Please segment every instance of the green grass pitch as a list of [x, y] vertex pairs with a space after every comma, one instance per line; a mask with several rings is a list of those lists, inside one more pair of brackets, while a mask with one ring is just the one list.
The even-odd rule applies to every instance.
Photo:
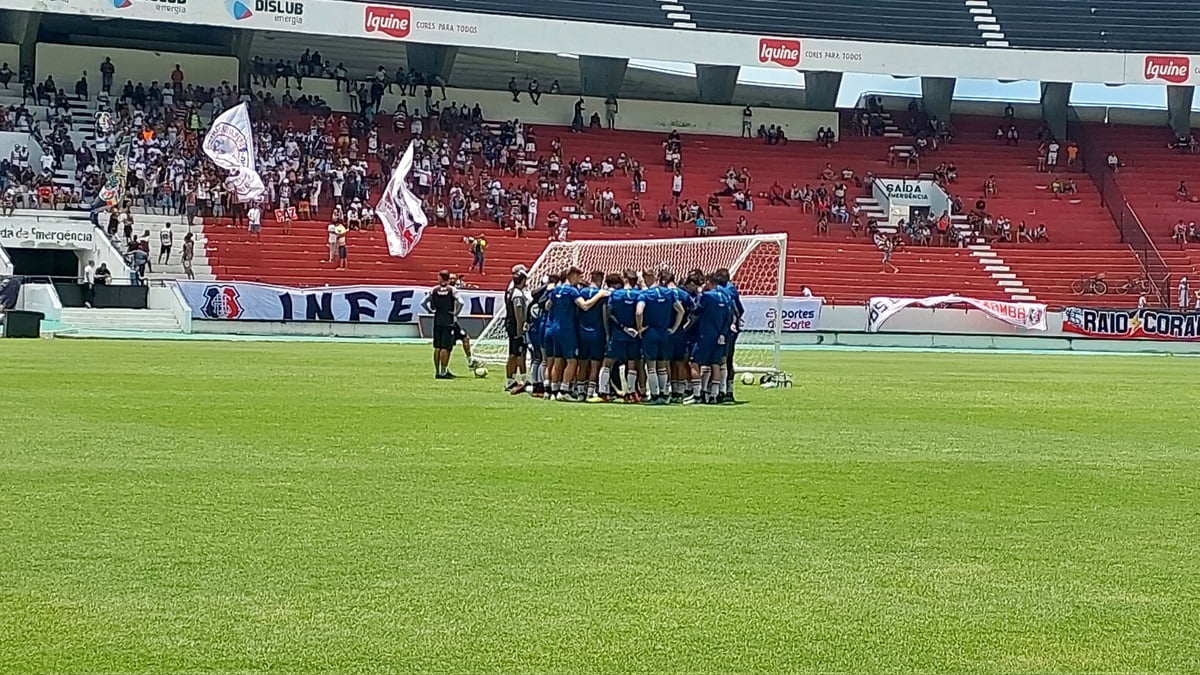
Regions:
[[694, 409], [560, 404], [502, 395], [503, 377], [434, 382], [426, 348], [360, 344], [174, 343], [55, 340], [0, 343], [5, 403], [0, 419], [0, 670], [16, 672], [143, 671], [737, 672], [756, 671], [929, 672], [1200, 671], [1200, 437], [1196, 429], [1200, 361], [1182, 358], [859, 353], [787, 354], [796, 389], [738, 388], [748, 406]]

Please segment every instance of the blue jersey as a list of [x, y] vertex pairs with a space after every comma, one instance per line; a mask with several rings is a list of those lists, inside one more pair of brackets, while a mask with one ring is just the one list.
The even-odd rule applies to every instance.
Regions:
[[684, 310], [684, 323], [680, 325], [686, 327], [685, 332], [690, 335], [694, 334], [696, 329], [696, 322], [693, 316], [696, 304], [696, 299], [685, 289], [681, 287], [675, 288], [677, 298]]
[[636, 328], [636, 308], [639, 302], [641, 294], [638, 288], [632, 289], [617, 289], [607, 298], [611, 332], [616, 337], [629, 337], [623, 332], [625, 328]]
[[735, 314], [739, 319], [744, 313], [744, 308], [740, 299], [740, 292], [736, 285], [730, 281], [717, 288], [723, 291], [729, 296], [731, 303], [731, 309]]
[[642, 292], [640, 300], [645, 304], [643, 315], [643, 322], [647, 330], [664, 333], [672, 326], [674, 317], [674, 305], [677, 299], [673, 290], [665, 287], [655, 286]]
[[713, 340], [728, 333], [733, 319], [732, 306], [728, 293], [717, 290], [703, 291], [697, 299], [696, 310], [696, 319], [698, 336], [700, 341]]
[[542, 289], [535, 292], [531, 299], [528, 323], [530, 333], [540, 333], [546, 319], [546, 313], [544, 309], [544, 303], [548, 297], [548, 293], [547, 289]]
[[[579, 312], [577, 317], [581, 337], [598, 337], [603, 338], [604, 332], [602, 307], [605, 301], [601, 300], [594, 305], [588, 310]], [[593, 286], [586, 286], [580, 290], [580, 296], [583, 300], [588, 301], [598, 294], [601, 289]]]
[[562, 283], [554, 289], [551, 295], [550, 325], [551, 330], [566, 331], [572, 331], [576, 330], [578, 309], [576, 301], [580, 296], [579, 290], [568, 283]]

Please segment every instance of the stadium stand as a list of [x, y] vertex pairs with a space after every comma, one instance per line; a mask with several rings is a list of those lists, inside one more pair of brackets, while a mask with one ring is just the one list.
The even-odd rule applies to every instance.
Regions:
[[[1170, 134], [1159, 128], [1128, 126], [1098, 127], [1089, 130], [1105, 155], [1115, 154], [1120, 165], [1114, 176], [1123, 196], [1150, 236], [1159, 253], [1167, 262], [1173, 278], [1187, 276], [1194, 279], [1200, 260], [1200, 233], [1189, 227], [1197, 221], [1197, 206], [1189, 177], [1195, 175], [1196, 156], [1185, 149], [1169, 149]], [[1174, 226], [1181, 222], [1185, 225], [1183, 242], [1175, 238]], [[1181, 181], [1190, 186], [1188, 195], [1177, 194]], [[1188, 227], [1193, 235], [1188, 237]]]
[[1001, 23], [1011, 46], [1044, 49], [1069, 49], [1107, 51], [1145, 51], [1153, 53], [1196, 52], [1200, 47], [1197, 32], [1200, 28], [1200, 8], [1193, 3], [1183, 3], [1166, 0], [1144, 0], [1134, 3], [1117, 0], [1058, 0], [1052, 4], [1035, 0], [988, 0], [988, 4]]
[[[953, 141], [924, 152], [919, 163], [905, 160], [917, 142], [901, 128], [910, 125], [909, 115], [884, 113], [879, 133], [854, 136], [856, 114], [845, 110], [846, 129], [830, 148], [810, 142], [770, 145], [764, 139], [690, 134], [683, 137], [682, 162], [683, 198], [705, 206], [728, 168], [747, 168], [753, 182], [744, 189], [755, 199], [754, 211], [736, 212], [728, 196], [721, 199], [724, 214], [716, 220], [716, 234], [735, 234], [736, 216], [745, 215], [750, 229], [790, 234], [788, 293], [807, 287], [836, 303], [859, 303], [874, 294], [925, 295], [955, 292], [984, 297], [1041, 300], [1057, 307], [1079, 301], [1070, 286], [1080, 278], [1098, 274], [1120, 281], [1140, 274], [1138, 261], [1121, 240], [1092, 183], [1082, 171], [1039, 172], [1037, 128], [1030, 122], [1019, 122], [1021, 142], [1013, 145], [994, 138], [999, 119], [960, 116], [954, 120]], [[546, 244], [545, 222], [537, 222], [526, 239], [477, 221], [464, 230], [432, 227], [417, 253], [403, 260], [388, 256], [382, 232], [352, 231], [349, 270], [334, 270], [328, 261], [327, 219], [301, 219], [286, 236], [270, 224], [260, 242], [249, 242], [244, 229], [231, 227], [219, 217], [208, 217], [201, 240], [217, 278], [309, 286], [337, 283], [425, 283], [441, 268], [465, 269], [470, 258], [463, 237], [486, 233], [489, 242], [488, 261], [492, 270], [532, 261]], [[851, 169], [857, 177], [942, 179], [947, 163], [957, 168], [957, 180], [944, 187], [964, 205], [953, 221], [963, 231], [978, 199], [987, 202], [979, 211], [994, 221], [1004, 217], [1014, 223], [1010, 238], [1017, 238], [1017, 224], [1025, 220], [1029, 229], [1045, 223], [1049, 231], [1049, 242], [1005, 241], [994, 228], [977, 226], [958, 246], [919, 246], [907, 236], [893, 260], [900, 270], [884, 274], [876, 244], [844, 223], [831, 223], [828, 232], [818, 231], [816, 216], [793, 202], [788, 206], [769, 205], [767, 194], [774, 183], [786, 191], [837, 182], [821, 176], [826, 167]], [[568, 128], [537, 124], [538, 155], [547, 156], [550, 138], [563, 138], [562, 160], [630, 156], [647, 168], [647, 189], [640, 200], [646, 219], [634, 228], [605, 226], [597, 215], [569, 220], [571, 239], [695, 235], [695, 227], [680, 222], [659, 230], [654, 220], [660, 206], [671, 203], [671, 176], [662, 161], [665, 133], [595, 130], [573, 135]], [[66, 107], [51, 99], [27, 110], [50, 131], [66, 119], [65, 132], [52, 138], [70, 138], [74, 147], [96, 143], [93, 104], [70, 98]], [[307, 130], [312, 114], [294, 103], [278, 106], [289, 93], [280, 85], [269, 102], [255, 101], [256, 118], [278, 122], [262, 149], [270, 153], [282, 150], [287, 127]], [[97, 180], [60, 147], [54, 183], [87, 203], [94, 199]], [[150, 211], [175, 212], [183, 207], [181, 184], [169, 191], [148, 185], [134, 191], [139, 204]], [[380, 157], [392, 157], [408, 135], [392, 131], [387, 109], [378, 120]], [[860, 209], [863, 225], [876, 207], [868, 190], [856, 184], [849, 187], [847, 203]], [[570, 214], [575, 207], [560, 194], [543, 198], [539, 214]], [[607, 182], [623, 207], [634, 197], [629, 178], [619, 176]], [[204, 105], [216, 93], [189, 81], [187, 93], [180, 100]], [[505, 275], [468, 274], [468, 282], [486, 288], [500, 287]], [[1057, 178], [1076, 181], [1078, 192], [1054, 196], [1049, 186]], [[1098, 305], [1132, 305], [1137, 297], [1112, 295], [1088, 300]], [[485, 111], [488, 117], [499, 118], [531, 111], [526, 107]], [[374, 203], [380, 172], [372, 162], [371, 196], [365, 202]], [[502, 179], [509, 186], [536, 179], [531, 173]], [[994, 177], [1000, 193], [983, 196], [983, 183]], [[352, 131], [367, 155], [364, 129]], [[113, 232], [123, 251], [131, 238]], [[349, 101], [344, 95], [330, 104], [342, 110]], [[423, 98], [408, 98], [412, 111], [423, 105]], [[10, 95], [2, 101], [15, 108], [20, 97]], [[224, 106], [239, 98], [231, 91]]]

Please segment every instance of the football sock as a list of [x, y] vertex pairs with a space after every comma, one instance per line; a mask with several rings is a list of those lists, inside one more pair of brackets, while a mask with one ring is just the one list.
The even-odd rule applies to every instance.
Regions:
[[587, 396], [590, 398], [597, 396], [597, 383], [589, 383], [587, 390]]
[[658, 382], [657, 377], [647, 377], [647, 383], [649, 396], [652, 398], [656, 398], [658, 395]]
[[710, 390], [710, 395], [715, 398], [719, 396], [721, 391], [721, 385], [723, 381], [723, 367], [719, 366], [714, 366], [712, 369], [711, 383]]
[[666, 396], [670, 393], [669, 384], [669, 378], [666, 368], [656, 370], [656, 376], [657, 378], [659, 391], [661, 396]]
[[709, 390], [712, 377], [712, 367], [707, 365], [700, 367], [700, 381], [699, 379], [700, 388], [699, 395]]
[[610, 367], [605, 366], [600, 369], [598, 388], [600, 393], [606, 395], [610, 394], [611, 378], [612, 373]]
[[694, 379], [690, 381], [690, 384], [693, 398], [699, 399], [701, 395], [701, 379]]

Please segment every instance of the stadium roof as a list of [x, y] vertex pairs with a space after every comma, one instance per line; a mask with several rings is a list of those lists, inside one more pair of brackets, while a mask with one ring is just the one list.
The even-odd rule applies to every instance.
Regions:
[[[508, 51], [737, 66], [758, 66], [815, 72], [1116, 84], [1195, 84], [1200, 78], [1200, 5], [1147, 0], [1134, 3], [1112, 0], [854, 0], [556, 0], [416, 0], [417, 4], [353, 2], [346, 0], [129, 0], [119, 3], [93, 0], [36, 0], [33, 11], [83, 15], [96, 19], [129, 19], [231, 29], [370, 39], [397, 46], [416, 43]], [[0, 0], [0, 8], [30, 12], [29, 0]]]
[[1200, 52], [1200, 3], [1165, 0], [937, 0], [665, 0], [531, 0], [523, 3], [510, 0], [419, 0], [414, 3], [391, 2], [387, 4], [502, 15], [517, 14], [536, 17], [651, 27], [694, 29], [707, 31], [956, 46], [1005, 46], [1036, 49], [1101, 51]]

